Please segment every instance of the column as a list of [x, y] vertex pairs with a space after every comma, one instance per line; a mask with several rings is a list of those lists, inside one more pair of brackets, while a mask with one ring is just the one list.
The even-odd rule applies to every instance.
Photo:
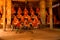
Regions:
[[7, 0], [7, 15], [6, 13], [7, 19], [7, 26], [8, 28], [11, 24], [11, 0]]
[[[3, 2], [4, 1], [0, 0], [0, 14], [3, 14], [3, 10], [1, 9], [3, 9], [2, 5], [3, 7]], [[1, 15], [0, 16], [0, 27], [2, 27], [3, 23]]]
[[50, 20], [50, 29], [53, 29], [53, 22], [52, 11], [52, 0], [49, 0], [49, 8]]
[[3, 7], [3, 13], [2, 17], [3, 25], [3, 30], [5, 31], [6, 30], [5, 21], [5, 15], [6, 11], [5, 2], [7, 0], [3, 0], [3, 4], [4, 2]]
[[40, 0], [40, 8], [41, 20], [42, 24], [45, 25], [45, 24], [46, 20], [45, 22], [46, 17], [45, 10], [45, 0]]

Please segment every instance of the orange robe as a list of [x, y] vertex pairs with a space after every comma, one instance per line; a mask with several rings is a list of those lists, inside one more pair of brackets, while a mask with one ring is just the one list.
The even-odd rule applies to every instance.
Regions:
[[13, 20], [13, 24], [16, 25], [17, 25], [18, 21], [19, 20], [15, 17]]
[[24, 21], [24, 26], [29, 27], [30, 27], [28, 21]]
[[32, 23], [33, 27], [38, 27], [38, 22], [39, 22], [37, 18], [36, 17]]
[[21, 22], [24, 22], [24, 16], [21, 17]]

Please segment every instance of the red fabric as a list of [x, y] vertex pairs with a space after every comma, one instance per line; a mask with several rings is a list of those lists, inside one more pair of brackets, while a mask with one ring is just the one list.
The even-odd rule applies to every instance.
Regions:
[[32, 24], [34, 28], [35, 27], [37, 26], [37, 22], [34, 21]]
[[20, 27], [20, 23], [17, 23], [17, 27]]

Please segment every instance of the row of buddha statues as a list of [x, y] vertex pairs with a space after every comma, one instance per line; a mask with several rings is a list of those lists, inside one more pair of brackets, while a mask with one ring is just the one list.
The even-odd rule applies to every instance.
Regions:
[[[40, 14], [40, 9], [39, 8], [36, 8], [36, 12], [34, 11], [33, 8], [30, 8], [30, 11], [28, 11], [26, 7], [24, 8], [24, 11], [22, 11], [22, 9], [19, 7], [17, 11], [17, 14], [16, 11], [14, 10], [14, 8], [12, 8], [12, 22], [11, 22], [13, 25], [17, 25], [19, 27], [19, 26], [22, 26], [23, 25], [27, 27], [30, 27], [31, 24], [33, 27], [38, 27], [39, 25], [43, 23], [41, 22], [41, 16], [40, 16], [41, 14]], [[49, 24], [50, 23], [50, 16], [47, 11], [45, 13], [46, 14], [46, 24]], [[58, 21], [56, 20], [56, 16], [53, 17], [54, 20], [53, 20], [55, 24]], [[24, 14], [22, 15], [22, 14]], [[16, 15], [15, 14], [16, 14]]]
[[[40, 17], [37, 16], [39, 15], [38, 12], [36, 16], [34, 12], [34, 11], [31, 7], [30, 11], [31, 15], [28, 15], [28, 11], [26, 7], [25, 6], [24, 13], [22, 16], [22, 11], [20, 7], [19, 6], [17, 13], [17, 15], [11, 15], [13, 16], [12, 19], [13, 19], [12, 22], [13, 25], [21, 26], [24, 25], [26, 27], [30, 27], [31, 25], [35, 27], [38, 27], [39, 23], [40, 25], [41, 23]], [[38, 11], [40, 10], [38, 9], [37, 9]], [[15, 12], [15, 11], [14, 10], [14, 12]]]

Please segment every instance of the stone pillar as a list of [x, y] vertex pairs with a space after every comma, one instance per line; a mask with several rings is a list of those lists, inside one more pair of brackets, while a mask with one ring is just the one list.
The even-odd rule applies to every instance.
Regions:
[[11, 0], [7, 0], [7, 15], [6, 13], [7, 17], [7, 26], [8, 28], [11, 24]]
[[45, 25], [45, 24], [46, 20], [45, 22], [46, 17], [45, 10], [45, 0], [40, 0], [40, 8], [41, 20], [42, 24]]
[[3, 0], [3, 13], [2, 17], [3, 25], [3, 30], [6, 30], [5, 21], [5, 16], [6, 10], [5, 1], [7, 0]]
[[[3, 14], [3, 9], [2, 11], [3, 7], [3, 2], [4, 1], [0, 0], [0, 14]], [[0, 26], [1, 28], [3, 24], [2, 17], [1, 16], [3, 15], [0, 15]]]
[[53, 29], [53, 22], [52, 11], [52, 0], [49, 0], [49, 8], [50, 20], [50, 29]]

